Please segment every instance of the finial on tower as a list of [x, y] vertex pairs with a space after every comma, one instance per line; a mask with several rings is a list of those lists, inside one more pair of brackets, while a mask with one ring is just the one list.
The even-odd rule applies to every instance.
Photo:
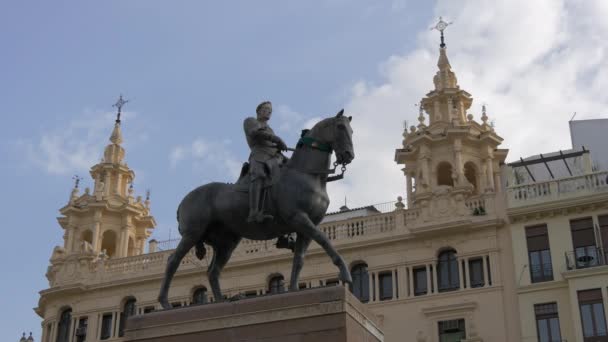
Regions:
[[486, 125], [488, 120], [487, 111], [486, 112], [486, 107], [485, 103], [483, 104], [482, 105], [482, 113], [481, 120], [482, 120], [484, 125]]
[[127, 103], [130, 101], [128, 100], [124, 100], [122, 94], [120, 94], [119, 98], [115, 104], [112, 106], [117, 108], [117, 118], [115, 122], [119, 124], [121, 121], [120, 119], [122, 107]]
[[444, 39], [444, 31], [448, 26], [452, 24], [452, 22], [447, 22], [443, 21], [442, 17], [439, 17], [439, 21], [438, 22], [435, 26], [431, 28], [431, 30], [434, 29], [439, 31], [440, 33], [441, 44], [440, 45], [441, 48], [445, 48], [446, 45]]
[[75, 174], [72, 178], [75, 182], [74, 188], [78, 190], [79, 184], [82, 178], [80, 176], [76, 175]]

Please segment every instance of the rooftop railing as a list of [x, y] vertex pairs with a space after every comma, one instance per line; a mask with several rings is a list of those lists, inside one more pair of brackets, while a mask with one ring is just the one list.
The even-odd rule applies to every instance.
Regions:
[[571, 177], [541, 182], [512, 186], [507, 188], [508, 203], [511, 208], [515, 207], [526, 206], [537, 203], [543, 202], [556, 201], [562, 199], [584, 196], [595, 193], [608, 191], [608, 171], [600, 171], [578, 176]]

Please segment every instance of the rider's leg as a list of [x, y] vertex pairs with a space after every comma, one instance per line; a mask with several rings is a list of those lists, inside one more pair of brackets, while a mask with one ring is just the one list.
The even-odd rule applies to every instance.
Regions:
[[259, 208], [259, 202], [261, 187], [257, 185], [262, 181], [259, 179], [255, 179], [255, 178], [251, 180], [249, 187], [249, 214], [246, 222], [252, 222], [256, 221]]

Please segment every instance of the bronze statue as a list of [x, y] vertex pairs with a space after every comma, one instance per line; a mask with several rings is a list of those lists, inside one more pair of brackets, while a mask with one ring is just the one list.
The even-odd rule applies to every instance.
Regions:
[[[206, 253], [205, 244], [209, 245], [214, 251], [213, 258], [208, 268], [208, 277], [215, 299], [219, 301], [222, 297], [219, 281], [219, 275], [242, 238], [257, 240], [268, 240], [295, 233], [296, 239], [289, 289], [293, 291], [298, 290], [298, 278], [303, 265], [305, 253], [312, 239], [320, 245], [339, 269], [339, 279], [344, 283], [353, 283], [348, 267], [326, 236], [317, 226], [325, 215], [329, 202], [326, 190], [326, 182], [342, 178], [339, 176], [327, 176], [334, 172], [330, 169], [332, 151], [336, 156], [335, 166], [342, 163], [342, 171], [354, 158], [352, 139], [351, 117], [343, 116], [343, 109], [336, 116], [325, 119], [316, 124], [312, 129], [304, 131], [290, 160], [281, 167], [275, 184], [267, 189], [264, 211], [274, 218], [265, 220], [263, 224], [248, 221], [249, 215], [249, 198], [245, 189], [249, 189], [249, 178], [246, 174], [245, 166], [237, 184], [211, 183], [199, 187], [187, 194], [178, 207], [177, 216], [179, 231], [182, 237], [174, 253], [169, 257], [158, 299], [164, 309], [171, 308], [168, 299], [168, 293], [171, 281], [183, 257], [195, 246], [197, 258], [202, 259]], [[276, 138], [269, 138], [277, 150], [284, 148], [284, 143]]]

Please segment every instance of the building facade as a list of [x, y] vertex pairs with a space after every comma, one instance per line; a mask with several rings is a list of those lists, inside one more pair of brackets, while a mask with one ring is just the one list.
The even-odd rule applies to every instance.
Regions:
[[[541, 156], [536, 156], [504, 167], [505, 175], [510, 176], [510, 185], [506, 190], [515, 269], [517, 278], [516, 289], [518, 297], [521, 325], [522, 341], [582, 341], [587, 342], [608, 341], [606, 318], [608, 302], [608, 253], [608, 171], [594, 171], [593, 165], [589, 150], [572, 150]], [[524, 182], [519, 182], [517, 174], [529, 174]], [[559, 169], [554, 166], [567, 170], [566, 174], [559, 175]], [[544, 168], [545, 178], [541, 172]]]
[[[567, 243], [569, 230], [562, 232], [570, 217], [587, 221], [574, 224], [588, 240], [589, 219], [600, 226], [608, 223], [604, 217], [601, 191], [592, 193], [592, 202], [573, 196], [561, 198], [547, 210], [545, 202], [554, 200], [537, 197], [532, 203], [513, 194], [530, 184], [507, 182], [509, 168], [503, 165], [508, 151], [499, 147], [503, 140], [489, 124], [485, 106], [478, 123], [468, 111], [472, 104], [472, 96], [460, 88], [447, 56], [446, 47], [439, 49], [438, 70], [433, 78], [434, 88], [421, 100], [419, 124], [404, 131], [402, 145], [395, 151], [395, 161], [403, 167], [405, 182], [394, 186], [404, 188], [408, 198], [385, 205], [343, 210], [327, 215], [320, 227], [333, 243], [350, 266], [353, 277], [352, 292], [380, 318], [386, 341], [446, 342], [455, 341], [546, 341], [527, 337], [536, 335], [535, 319], [542, 311], [550, 330], [553, 304], [557, 304], [561, 338], [578, 342], [582, 324], [576, 323], [579, 307], [574, 303], [590, 303], [580, 312], [596, 314], [599, 288], [602, 300], [606, 301], [606, 278], [601, 267], [577, 267], [577, 257], [600, 256], [600, 251], [576, 243], [574, 248]], [[64, 232], [64, 246], [53, 249], [48, 272], [49, 288], [41, 291], [37, 312], [42, 319], [42, 342], [121, 341], [126, 317], [160, 309], [157, 298], [167, 259], [175, 246], [174, 242], [149, 241], [148, 251], [144, 252], [144, 244], [155, 224], [147, 198], [134, 197], [130, 184], [135, 176], [124, 161], [120, 124], [118, 120], [102, 161], [90, 169], [96, 187], [81, 194], [76, 184], [58, 220]], [[251, 297], [282, 292], [289, 281], [292, 252], [275, 248], [274, 241], [243, 240], [221, 275], [222, 289], [227, 296]], [[176, 274], [168, 296], [175, 307], [219, 301], [210, 295], [206, 272], [212, 252], [199, 261], [192, 253], [185, 258]], [[307, 255], [300, 282], [300, 288], [339, 285], [336, 268], [318, 245], [312, 244]], [[536, 284], [522, 268], [531, 268], [526, 236], [549, 236], [554, 269], [565, 268], [552, 279]], [[570, 251], [571, 264], [559, 253]], [[588, 285], [604, 279], [604, 286]], [[593, 326], [601, 331], [601, 323]]]

